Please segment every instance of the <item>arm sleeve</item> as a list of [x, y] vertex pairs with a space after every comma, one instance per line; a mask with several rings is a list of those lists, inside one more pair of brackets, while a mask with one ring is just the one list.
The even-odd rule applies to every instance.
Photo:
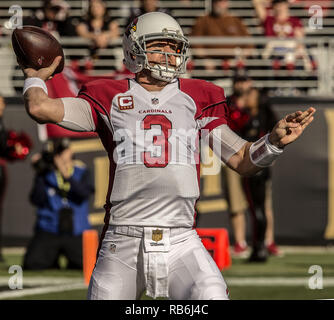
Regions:
[[82, 132], [87, 131], [95, 131], [96, 129], [95, 123], [93, 117], [93, 111], [90, 105], [86, 100], [79, 98], [73, 98], [67, 97], [69, 98], [61, 98], [64, 105], [64, 117], [62, 121], [57, 124], [64, 128], [69, 130]]
[[234, 132], [225, 124], [217, 127], [213, 129], [210, 133], [212, 140], [213, 146], [212, 144], [212, 149], [218, 158], [227, 163], [231, 157], [241, 149], [247, 141], [243, 139]]

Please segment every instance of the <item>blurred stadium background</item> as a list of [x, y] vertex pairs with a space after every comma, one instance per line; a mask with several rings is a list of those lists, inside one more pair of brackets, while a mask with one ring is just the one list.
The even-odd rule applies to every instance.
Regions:
[[[232, 79], [239, 69], [237, 49], [233, 51], [235, 59], [230, 59], [229, 65], [222, 65], [223, 58], [232, 52], [221, 49], [211, 49], [207, 51], [218, 68], [214, 73], [201, 69], [203, 60], [196, 60], [196, 44], [211, 44], [254, 45], [255, 55], [244, 60], [244, 66], [257, 88], [268, 88], [273, 110], [279, 117], [297, 108], [313, 106], [318, 109], [315, 121], [302, 137], [281, 156], [273, 170], [273, 199], [275, 223], [275, 238], [284, 253], [284, 257], [272, 257], [264, 264], [248, 264], [241, 260], [233, 259], [231, 268], [223, 271], [233, 299], [318, 299], [334, 297], [334, 251], [332, 247], [334, 236], [334, 84], [334, 1], [295, 1], [291, 6], [291, 14], [302, 19], [306, 34], [303, 41], [314, 61], [312, 70], [303, 70], [301, 61], [296, 60], [292, 69], [274, 70], [273, 60], [262, 56], [264, 48], [270, 39], [265, 38], [251, 1], [243, 0], [231, 0], [230, 13], [242, 19], [251, 34], [250, 38], [228, 38], [190, 37], [192, 59], [186, 77], [206, 79], [224, 88], [227, 95], [231, 93]], [[35, 218], [34, 209], [28, 200], [28, 193], [32, 184], [33, 172], [28, 158], [25, 162], [11, 162], [8, 167], [8, 188], [6, 194], [2, 227], [5, 262], [0, 269], [0, 299], [85, 299], [86, 289], [81, 272], [63, 271], [24, 272], [24, 290], [8, 290], [8, 266], [21, 264], [25, 246], [32, 235]], [[6, 100], [5, 123], [7, 128], [27, 132], [33, 139], [32, 153], [39, 152], [47, 135], [58, 134], [54, 129], [36, 125], [25, 113], [21, 95], [23, 83], [22, 73], [17, 67], [10, 40], [11, 30], [5, 27], [12, 15], [8, 9], [14, 4], [22, 7], [24, 16], [32, 15], [41, 5], [41, 1], [11, 1], [1, 0], [0, 5], [0, 91]], [[94, 172], [96, 192], [91, 201], [90, 222], [100, 233], [103, 223], [103, 207], [107, 182], [107, 157], [96, 136], [71, 136], [76, 157], [85, 162]], [[198, 227], [224, 227], [231, 233], [223, 179], [220, 173], [215, 176], [202, 177], [202, 197], [198, 204]], [[89, 76], [105, 75], [119, 77], [123, 76], [121, 38], [96, 53], [101, 57], [94, 62], [94, 67], [86, 67], [80, 75]], [[189, 35], [196, 18], [209, 12], [210, 0], [196, 0], [186, 1], [160, 1], [160, 6], [170, 9], [171, 13], [183, 27], [185, 34]], [[78, 74], [72, 72], [77, 64], [85, 65], [89, 54], [89, 42], [78, 37], [60, 37], [66, 57], [65, 76], [71, 87], [77, 84]], [[119, 21], [121, 35], [125, 27], [130, 7], [139, 5], [138, 1], [106, 1], [110, 14]], [[308, 10], [310, 3], [324, 6], [323, 28], [313, 29], [309, 27], [310, 14]], [[313, 273], [308, 270], [313, 265], [321, 266], [323, 274], [323, 288], [311, 290], [308, 282]], [[71, 18], [79, 18], [84, 14], [88, 1], [68, 0]], [[247, 216], [247, 236], [250, 240], [250, 222]]]

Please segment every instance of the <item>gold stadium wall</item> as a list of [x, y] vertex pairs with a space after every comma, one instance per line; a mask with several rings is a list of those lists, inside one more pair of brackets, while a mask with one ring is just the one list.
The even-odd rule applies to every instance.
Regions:
[[[279, 244], [302, 244], [306, 245], [321, 244], [334, 240], [334, 101], [321, 99], [307, 100], [292, 98], [273, 99], [273, 109], [279, 117], [303, 107], [313, 106], [318, 109], [314, 122], [297, 142], [287, 147], [285, 152], [277, 161], [272, 171], [273, 177], [273, 201], [275, 225], [275, 236]], [[25, 161], [8, 163], [8, 185], [5, 199], [2, 226], [3, 241], [4, 245], [25, 244], [33, 232], [35, 217], [35, 209], [29, 202], [28, 198], [34, 175], [29, 158]], [[95, 228], [102, 230], [104, 213], [103, 208], [108, 180], [108, 161], [107, 156], [99, 140], [95, 138], [72, 140], [72, 147], [75, 153], [75, 157], [85, 162], [90, 168], [94, 174], [96, 193], [91, 199], [90, 221]], [[229, 222], [228, 204], [226, 200], [226, 190], [223, 177], [224, 169], [216, 175], [201, 177], [201, 198], [197, 204], [197, 227], [223, 227], [229, 230], [231, 241], [233, 239]], [[23, 105], [17, 99], [8, 102], [4, 117], [6, 128], [29, 133], [35, 143], [31, 153], [39, 152], [42, 145], [38, 139], [37, 126], [26, 114]], [[247, 213], [247, 235], [251, 239], [251, 219]]]

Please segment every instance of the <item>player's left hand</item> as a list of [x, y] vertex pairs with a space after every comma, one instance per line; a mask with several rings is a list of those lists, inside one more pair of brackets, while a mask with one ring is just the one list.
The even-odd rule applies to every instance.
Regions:
[[297, 139], [302, 133], [308, 125], [312, 122], [314, 118], [313, 116], [316, 111], [312, 106], [305, 111], [297, 111], [284, 117], [284, 118], [279, 121], [273, 129], [269, 136], [269, 141], [274, 145], [280, 148], [283, 148]]

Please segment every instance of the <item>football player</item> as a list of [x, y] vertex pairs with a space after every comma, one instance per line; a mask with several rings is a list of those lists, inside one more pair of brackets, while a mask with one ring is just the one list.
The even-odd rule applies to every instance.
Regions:
[[109, 186], [106, 201], [105, 227], [102, 233], [98, 257], [89, 285], [88, 299], [139, 299], [144, 291], [151, 297], [168, 297], [172, 299], [228, 299], [228, 290], [222, 275], [212, 258], [203, 245], [194, 228], [195, 211], [194, 207], [199, 196], [199, 183], [198, 136], [205, 137], [215, 151], [228, 166], [242, 175], [253, 175], [263, 167], [270, 166], [283, 151], [284, 147], [298, 138], [313, 119], [314, 108], [290, 114], [278, 122], [272, 131], [253, 144], [243, 140], [228, 127], [228, 112], [223, 89], [206, 81], [178, 78], [186, 71], [189, 43], [175, 19], [165, 13], [153, 12], [138, 17], [128, 26], [123, 38], [124, 63], [129, 70], [135, 74], [135, 80], [96, 80], [83, 85], [77, 97], [53, 99], [48, 97], [45, 82], [53, 73], [61, 58], [57, 57], [50, 67], [37, 70], [25, 69], [24, 101], [28, 114], [39, 123], [54, 123], [71, 130], [97, 132], [109, 156]]

